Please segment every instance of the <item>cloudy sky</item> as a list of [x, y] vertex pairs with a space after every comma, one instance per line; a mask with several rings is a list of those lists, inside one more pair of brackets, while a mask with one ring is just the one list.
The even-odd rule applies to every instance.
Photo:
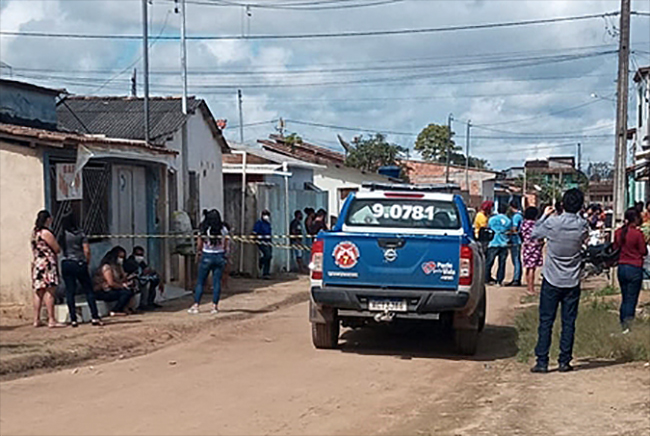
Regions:
[[[259, 35], [293, 35], [438, 28], [601, 14], [618, 11], [620, 1], [582, 0], [549, 1], [443, 0], [187, 0], [187, 27], [190, 37], [233, 37], [229, 39], [199, 39], [188, 41], [189, 93], [206, 99], [216, 117], [228, 119], [227, 137], [239, 139], [236, 89], [243, 90], [245, 138], [250, 143], [275, 131], [279, 117], [285, 118], [287, 130], [315, 143], [337, 148], [336, 133], [350, 139], [359, 134], [386, 132], [390, 140], [411, 148], [418, 132], [430, 122], [444, 124], [452, 112], [457, 143], [465, 145], [466, 120], [471, 120], [472, 154], [488, 159], [496, 169], [523, 164], [523, 159], [558, 154], [575, 154], [577, 142], [583, 143], [583, 163], [613, 160], [617, 34], [618, 16], [521, 26], [385, 35], [288, 39], [254, 38]], [[48, 38], [2, 35], [0, 41], [1, 75], [66, 90], [76, 94], [128, 95], [132, 69], [137, 67], [140, 96], [142, 92], [141, 44], [138, 40]], [[141, 34], [141, 0], [0, 0], [0, 29], [4, 32], [31, 32], [116, 35]], [[151, 87], [153, 95], [180, 95], [179, 41], [155, 38], [179, 36], [180, 20], [172, 0], [151, 0], [149, 5], [151, 45]], [[650, 64], [650, 16], [632, 16], [632, 56], [630, 70]], [[633, 0], [633, 11], [650, 12], [650, 0]], [[630, 123], [635, 120], [631, 103]]]

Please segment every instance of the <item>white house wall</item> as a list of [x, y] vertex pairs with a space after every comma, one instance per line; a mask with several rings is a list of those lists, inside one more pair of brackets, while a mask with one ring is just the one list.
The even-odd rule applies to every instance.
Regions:
[[328, 192], [328, 205], [329, 215], [338, 217], [339, 211], [342, 204], [339, 200], [338, 195], [339, 190], [343, 188], [360, 188], [363, 183], [372, 182], [389, 182], [388, 178], [378, 174], [368, 173], [364, 173], [356, 169], [345, 167], [338, 167], [335, 165], [328, 165], [327, 169], [316, 169], [314, 175], [314, 184], [319, 188]]
[[[188, 169], [197, 173], [199, 181], [200, 196], [199, 203], [201, 209], [209, 209], [216, 208], [221, 211], [223, 210], [223, 186], [222, 163], [222, 152], [203, 116], [198, 112], [190, 117], [188, 123], [188, 150], [189, 154]], [[177, 189], [180, 209], [184, 203], [183, 188], [183, 178], [180, 154], [178, 159]], [[181, 152], [181, 130], [174, 134], [172, 139], [166, 143], [168, 148]]]

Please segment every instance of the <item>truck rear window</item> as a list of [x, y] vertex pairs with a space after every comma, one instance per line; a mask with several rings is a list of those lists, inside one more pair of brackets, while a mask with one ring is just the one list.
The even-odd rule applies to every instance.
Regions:
[[457, 207], [453, 202], [443, 201], [385, 198], [387, 199], [356, 199], [352, 202], [346, 220], [346, 225], [351, 226], [374, 227], [436, 229], [452, 230], [459, 229], [461, 224]]

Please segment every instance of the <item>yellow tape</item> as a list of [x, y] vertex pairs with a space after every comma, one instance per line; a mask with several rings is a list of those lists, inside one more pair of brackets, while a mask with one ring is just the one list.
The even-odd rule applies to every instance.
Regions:
[[[310, 251], [311, 247], [298, 243], [283, 244], [276, 242], [268, 241], [269, 237], [272, 239], [285, 239], [295, 240], [312, 239], [316, 237], [312, 235], [301, 236], [295, 235], [272, 235], [268, 236], [252, 235], [225, 235], [224, 238], [237, 242], [258, 245], [262, 245], [285, 249], [294, 250]], [[192, 239], [196, 238], [199, 234], [157, 234], [153, 235], [147, 234], [116, 234], [112, 235], [89, 235], [88, 238], [95, 239]]]

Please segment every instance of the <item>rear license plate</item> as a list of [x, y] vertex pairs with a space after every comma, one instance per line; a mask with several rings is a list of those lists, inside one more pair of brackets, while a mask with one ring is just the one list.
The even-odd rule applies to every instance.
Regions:
[[368, 305], [370, 311], [380, 311], [403, 312], [407, 312], [408, 309], [406, 300], [369, 300], [369, 307]]

